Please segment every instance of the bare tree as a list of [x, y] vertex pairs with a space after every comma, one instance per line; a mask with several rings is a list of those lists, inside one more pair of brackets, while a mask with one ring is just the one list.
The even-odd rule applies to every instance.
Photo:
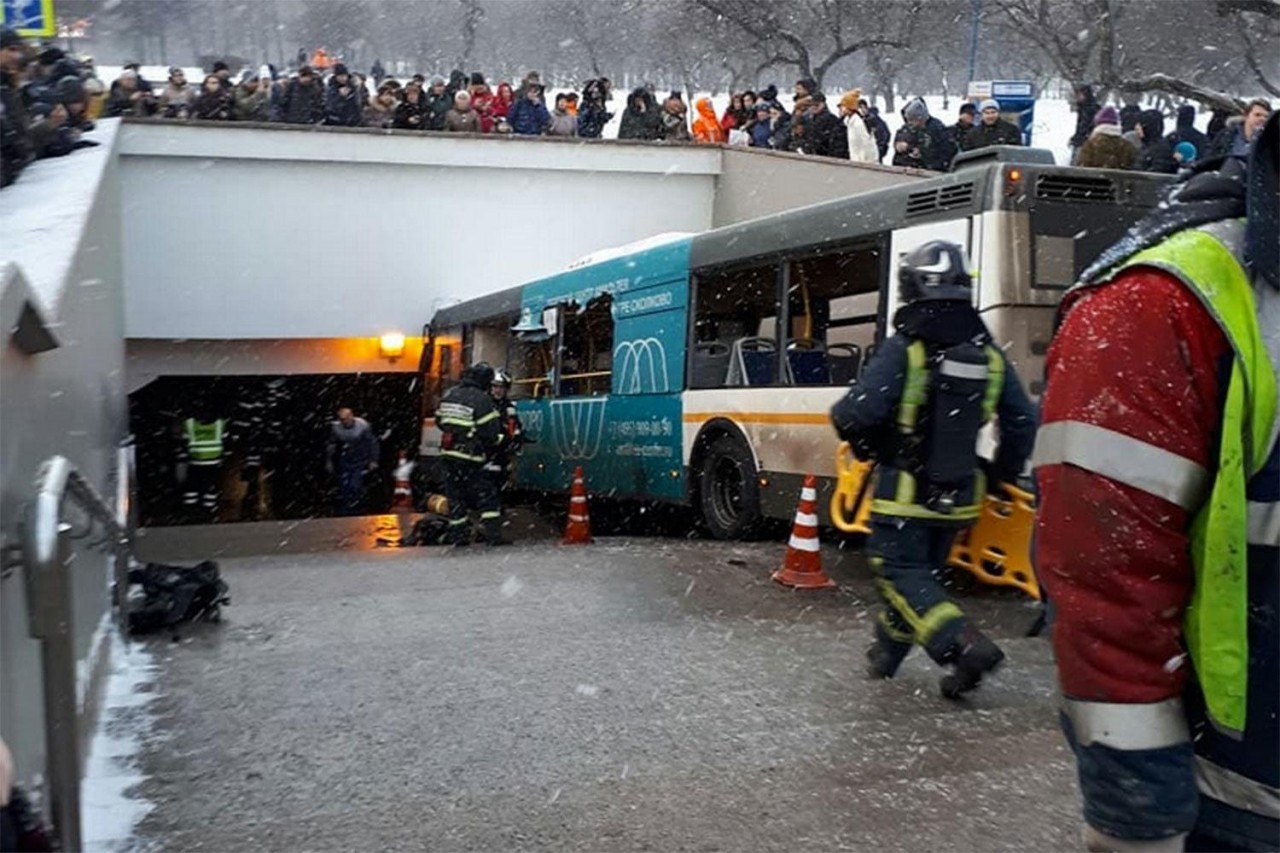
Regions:
[[869, 0], [692, 0], [695, 4], [749, 35], [768, 54], [761, 69], [772, 66], [794, 67], [801, 77], [811, 78], [821, 85], [826, 74], [837, 62], [877, 46], [906, 47], [923, 2], [918, 0], [895, 3], [876, 3]]
[[463, 10], [461, 26], [462, 42], [462, 50], [456, 67], [464, 70], [472, 66], [472, 60], [475, 53], [477, 36], [480, 25], [485, 17], [485, 11], [480, 0], [459, 0]]
[[[1216, 9], [1219, 16], [1228, 19], [1239, 42], [1243, 59], [1259, 85], [1272, 96], [1280, 97], [1280, 86], [1271, 77], [1276, 71], [1275, 46], [1280, 40], [1280, 0], [1217, 0]], [[1264, 56], [1270, 56], [1270, 68], [1264, 67]], [[1269, 44], [1269, 51], [1262, 46]]]

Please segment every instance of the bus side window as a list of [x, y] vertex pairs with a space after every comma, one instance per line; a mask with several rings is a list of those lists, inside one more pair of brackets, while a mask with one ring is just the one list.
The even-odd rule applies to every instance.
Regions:
[[788, 303], [789, 333], [786, 345], [791, 382], [798, 385], [847, 385], [857, 377], [875, 343], [881, 306], [881, 251], [879, 242], [851, 246], [831, 253], [792, 262]]
[[694, 337], [689, 373], [691, 388], [717, 388], [735, 386], [765, 386], [779, 384], [777, 367], [778, 327], [778, 268], [775, 262], [757, 266], [698, 271], [693, 323]]
[[612, 295], [605, 293], [591, 300], [580, 310], [575, 306], [565, 309], [563, 331], [560, 337], [560, 374], [556, 396], [595, 396], [608, 394], [611, 386], [614, 326], [612, 311]]

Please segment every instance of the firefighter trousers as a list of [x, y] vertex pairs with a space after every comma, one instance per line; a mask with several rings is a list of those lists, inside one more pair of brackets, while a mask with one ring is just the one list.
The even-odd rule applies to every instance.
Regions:
[[475, 512], [480, 516], [481, 539], [488, 544], [498, 544], [501, 539], [501, 516], [498, 490], [494, 478], [482, 470], [483, 464], [445, 456], [443, 460], [445, 473], [445, 492], [449, 508], [449, 526], [447, 540], [448, 544], [463, 545], [471, 542], [469, 512]]
[[220, 494], [221, 462], [201, 464], [192, 462], [188, 464], [183, 496], [184, 511], [192, 521], [211, 522], [216, 520], [219, 506]]
[[951, 663], [958, 651], [957, 639], [968, 620], [958, 606], [948, 598], [939, 580], [958, 528], [909, 519], [873, 516], [867, 551], [882, 605], [876, 631], [877, 641], [899, 663], [914, 645], [919, 645], [939, 664]]

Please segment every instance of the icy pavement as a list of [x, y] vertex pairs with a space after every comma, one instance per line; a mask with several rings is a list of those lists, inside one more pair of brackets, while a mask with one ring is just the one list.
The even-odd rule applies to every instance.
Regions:
[[1073, 770], [1056, 724], [1052, 666], [1047, 641], [1020, 637], [1035, 613], [1017, 596], [978, 589], [963, 598], [967, 610], [1007, 648], [1009, 665], [962, 707], [937, 697], [937, 669], [916, 653], [892, 683], [863, 680], [863, 650], [871, 629], [870, 586], [860, 559], [823, 549], [838, 592], [794, 593], [768, 580], [783, 550], [779, 543], [732, 544], [664, 539], [608, 539], [570, 550], [544, 541], [491, 551], [379, 550], [223, 560], [233, 600], [221, 623], [154, 641], [156, 735], [144, 743], [135, 795], [155, 804], [136, 829], [137, 848], [173, 850], [495, 850], [543, 847], [573, 850], [968, 850], [1073, 848], [1078, 838]]
[[81, 788], [82, 840], [85, 851], [119, 851], [131, 848], [131, 840], [138, 823], [153, 807], [137, 790], [145, 778], [138, 764], [145, 744], [158, 749], [150, 705], [156, 697], [151, 690], [157, 671], [153, 657], [147, 649], [135, 643], [126, 646], [116, 638], [111, 653], [111, 667], [100, 699], [99, 724], [89, 744]]

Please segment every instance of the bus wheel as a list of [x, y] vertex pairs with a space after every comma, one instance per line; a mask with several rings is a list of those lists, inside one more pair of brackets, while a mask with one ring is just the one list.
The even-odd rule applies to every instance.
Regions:
[[724, 540], [744, 538], [752, 532], [760, 518], [760, 501], [758, 473], [749, 450], [733, 436], [721, 436], [711, 443], [702, 462], [699, 477], [699, 500], [702, 520], [707, 530], [714, 538]]

